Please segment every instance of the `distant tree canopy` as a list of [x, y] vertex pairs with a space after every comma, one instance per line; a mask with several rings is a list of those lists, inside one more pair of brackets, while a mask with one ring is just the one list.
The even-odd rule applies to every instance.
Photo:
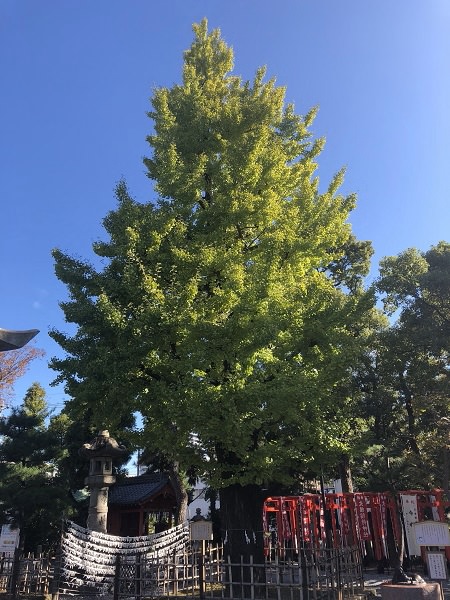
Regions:
[[[222, 488], [223, 527], [231, 531], [261, 531], [258, 511], [248, 507], [266, 482], [289, 483], [333, 460], [346, 448], [345, 425], [353, 401], [339, 392], [349, 380], [352, 364], [364, 344], [374, 313], [374, 295], [364, 291], [361, 280], [368, 270], [371, 244], [356, 240], [347, 221], [356, 197], [338, 194], [344, 175], [340, 170], [322, 193], [315, 171], [324, 140], [312, 140], [310, 129], [316, 110], [300, 117], [285, 100], [285, 91], [259, 69], [251, 83], [231, 74], [234, 55], [217, 30], [208, 33], [206, 20], [194, 28], [194, 43], [185, 54], [182, 84], [155, 90], [150, 114], [155, 131], [148, 138], [152, 154], [144, 161], [158, 196], [156, 203], [140, 204], [131, 198], [123, 182], [117, 188], [118, 207], [103, 220], [108, 240], [94, 244], [94, 253], [104, 261], [102, 270], [55, 249], [56, 276], [68, 286], [69, 299], [61, 304], [67, 321], [77, 325], [75, 336], [54, 330], [51, 334], [65, 352], [65, 357], [50, 362], [73, 399], [67, 406], [73, 417], [92, 410], [94, 423], [114, 431], [123, 414], [139, 413], [143, 419], [141, 443], [151, 451], [158, 451], [183, 468], [198, 470], [213, 486]], [[253, 543], [244, 550], [254, 554]]]
[[393, 315], [394, 320], [391, 326], [380, 331], [366, 358], [365, 369], [359, 371], [358, 385], [363, 394], [363, 413], [370, 424], [369, 447], [367, 454], [359, 457], [360, 469], [354, 471], [360, 484], [371, 490], [391, 488], [401, 489], [442, 487], [448, 491], [450, 471], [450, 422], [448, 418], [450, 407], [449, 369], [450, 333], [450, 244], [441, 242], [424, 253], [410, 248], [397, 256], [384, 258], [380, 265], [380, 275], [377, 285], [387, 313]]

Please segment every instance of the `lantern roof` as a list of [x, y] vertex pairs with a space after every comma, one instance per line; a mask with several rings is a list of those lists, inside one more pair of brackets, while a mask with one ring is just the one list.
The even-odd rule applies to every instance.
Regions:
[[120, 457], [127, 453], [127, 449], [125, 446], [121, 445], [113, 438], [109, 434], [109, 430], [102, 430], [92, 441], [85, 443], [79, 451], [80, 455], [88, 459], [99, 457], [107, 457], [111, 458]]

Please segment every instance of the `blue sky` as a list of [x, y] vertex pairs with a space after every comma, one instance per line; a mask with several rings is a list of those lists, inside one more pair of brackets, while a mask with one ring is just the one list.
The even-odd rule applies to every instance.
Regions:
[[0, 68], [1, 270], [1, 327], [13, 329], [40, 328], [35, 344], [47, 352], [46, 359], [35, 361], [16, 385], [12, 404], [20, 404], [28, 387], [36, 380], [46, 388], [49, 405], [59, 412], [65, 399], [63, 389], [48, 387], [55, 375], [47, 366], [47, 360], [61, 352], [47, 334], [51, 327], [67, 330], [59, 304], [67, 292], [55, 277], [50, 251], [55, 247], [90, 260], [92, 242], [103, 237], [102, 220], [115, 205], [113, 191], [118, 179], [125, 178], [133, 195], [142, 202], [154, 198], [151, 182], [146, 178], [142, 158], [149, 153], [145, 138], [152, 128], [146, 113], [153, 88], [180, 82], [183, 52], [192, 43], [192, 23], [207, 17], [211, 28], [218, 28], [235, 53], [235, 73], [251, 79], [259, 65], [264, 65], [279, 84], [287, 87], [286, 97], [302, 115], [315, 105], [321, 107], [312, 132], [328, 140], [317, 171], [324, 185], [341, 166], [348, 167], [343, 191], [358, 194], [358, 206], [350, 218], [357, 237], [372, 240], [375, 250], [372, 273], [376, 273], [379, 259], [413, 246], [425, 250], [442, 239], [449, 240], [450, 40], [450, 3], [446, 0], [148, 0], [0, 0]]

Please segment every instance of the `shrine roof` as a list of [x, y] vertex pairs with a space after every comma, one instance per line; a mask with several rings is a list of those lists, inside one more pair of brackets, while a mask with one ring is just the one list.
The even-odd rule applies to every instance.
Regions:
[[123, 505], [140, 504], [150, 499], [164, 488], [169, 482], [168, 476], [164, 474], [159, 473], [155, 474], [146, 474], [139, 476], [127, 478], [119, 483], [114, 484], [109, 490], [108, 504], [113, 505]]

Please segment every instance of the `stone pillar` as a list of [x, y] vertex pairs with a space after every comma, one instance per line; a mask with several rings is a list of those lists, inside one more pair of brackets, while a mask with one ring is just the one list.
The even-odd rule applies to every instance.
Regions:
[[85, 484], [89, 487], [90, 493], [90, 499], [89, 512], [87, 522], [87, 528], [93, 531], [107, 533], [108, 495], [109, 487], [115, 483], [115, 476], [113, 475], [112, 464], [113, 458], [123, 457], [127, 452], [126, 448], [118, 444], [114, 438], [111, 438], [108, 431], [104, 430], [95, 437], [91, 442], [84, 444], [80, 451], [80, 455], [90, 460], [89, 476], [85, 480]]
[[90, 500], [88, 517], [87, 522], [87, 528], [91, 530], [106, 533], [107, 529], [108, 499], [108, 494], [109, 490], [107, 485], [112, 485], [115, 481], [115, 477], [108, 478], [110, 479], [101, 484], [102, 488], [98, 486], [97, 482], [92, 482], [90, 476], [84, 481], [90, 487]]

